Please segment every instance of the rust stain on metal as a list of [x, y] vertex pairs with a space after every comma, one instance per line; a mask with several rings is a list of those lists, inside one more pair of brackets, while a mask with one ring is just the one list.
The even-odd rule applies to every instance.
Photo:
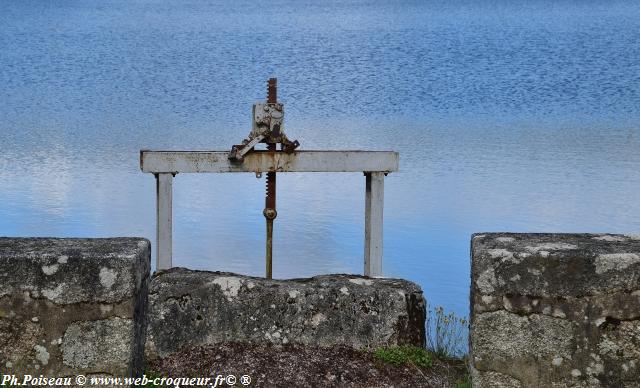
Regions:
[[263, 103], [257, 103], [253, 105], [252, 114], [252, 129], [248, 137], [239, 144], [233, 145], [228, 157], [232, 162], [239, 163], [243, 163], [245, 157], [248, 153], [253, 151], [255, 146], [260, 143], [273, 144], [280, 144], [281, 148], [280, 152], [291, 153], [301, 144], [296, 140], [290, 141], [284, 131], [284, 105], [277, 101], [277, 78], [269, 78], [267, 85], [267, 100]]
[[[277, 78], [270, 78], [267, 83], [267, 98], [265, 103], [257, 103], [253, 105], [252, 116], [252, 130], [247, 138], [243, 140], [241, 144], [233, 145], [228, 157], [231, 162], [238, 164], [243, 163], [245, 169], [253, 170], [257, 176], [261, 176], [262, 170], [259, 166], [267, 165], [266, 180], [265, 206], [263, 213], [266, 220], [266, 278], [272, 278], [272, 257], [273, 223], [277, 216], [276, 203], [276, 171], [283, 171], [280, 161], [283, 154], [291, 154], [299, 145], [298, 140], [290, 141], [284, 132], [284, 106], [277, 100]], [[257, 154], [258, 158], [248, 158], [252, 161], [245, 160], [245, 156], [250, 153], [256, 153], [254, 147], [259, 143], [267, 143], [267, 152]], [[281, 147], [278, 152], [278, 143]]]
[[277, 103], [277, 78], [270, 78], [268, 81], [267, 99], [268, 103]]

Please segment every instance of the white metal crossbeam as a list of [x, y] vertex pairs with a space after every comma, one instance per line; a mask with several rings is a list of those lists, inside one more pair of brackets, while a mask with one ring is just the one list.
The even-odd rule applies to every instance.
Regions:
[[243, 163], [233, 163], [228, 158], [228, 151], [154, 151], [142, 150], [140, 154], [141, 168], [143, 172], [156, 173], [220, 173], [243, 172], [266, 172], [270, 171], [283, 172], [392, 172], [398, 170], [399, 156], [398, 152], [384, 151], [296, 151], [290, 154], [281, 152], [253, 151], [247, 154]]

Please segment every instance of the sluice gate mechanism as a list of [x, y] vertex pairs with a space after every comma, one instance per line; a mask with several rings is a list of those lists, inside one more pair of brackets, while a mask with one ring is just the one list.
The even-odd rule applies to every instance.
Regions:
[[[290, 172], [363, 172], [366, 178], [365, 202], [364, 276], [382, 276], [383, 228], [384, 176], [398, 170], [399, 153], [391, 151], [306, 151], [298, 150], [300, 143], [287, 137], [284, 130], [284, 106], [277, 98], [277, 80], [271, 77], [268, 81], [266, 102], [254, 103], [252, 113], [252, 128], [247, 138], [240, 143], [232, 146], [230, 151], [162, 151], [140, 150], [140, 167], [143, 172], [152, 173], [156, 176], [157, 210], [157, 233], [156, 266], [157, 270], [172, 268], [172, 192], [173, 178], [179, 173], [229, 173], [236, 172], [255, 173], [258, 178], [266, 172], [266, 185], [265, 206], [263, 212], [266, 222], [266, 277], [271, 279], [273, 272], [273, 231], [274, 221], [277, 216], [276, 203], [276, 174]], [[265, 150], [258, 150], [255, 146], [266, 144]]]

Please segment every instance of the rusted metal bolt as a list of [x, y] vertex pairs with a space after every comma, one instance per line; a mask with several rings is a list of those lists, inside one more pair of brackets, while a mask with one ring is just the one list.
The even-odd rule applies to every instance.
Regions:
[[274, 219], [277, 217], [277, 213], [276, 209], [270, 208], [265, 208], [263, 211], [263, 216], [264, 214], [265, 218], [273, 220]]

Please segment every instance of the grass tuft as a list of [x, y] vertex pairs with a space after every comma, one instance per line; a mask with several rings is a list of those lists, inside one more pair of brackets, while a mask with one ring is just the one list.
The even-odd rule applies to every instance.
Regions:
[[469, 323], [467, 319], [461, 317], [457, 317], [454, 313], [446, 313], [442, 307], [437, 307], [432, 311], [428, 312], [426, 328], [427, 334], [427, 347], [438, 359], [461, 359], [466, 356], [467, 342], [467, 338], [469, 327]]
[[431, 356], [426, 349], [412, 346], [397, 346], [393, 347], [378, 348], [374, 353], [374, 357], [384, 362], [392, 364], [397, 366], [407, 364], [412, 364], [416, 366], [425, 368], [432, 366], [432, 361]]
[[467, 373], [464, 378], [457, 381], [456, 380], [455, 387], [456, 388], [470, 388], [472, 387], [469, 375]]

